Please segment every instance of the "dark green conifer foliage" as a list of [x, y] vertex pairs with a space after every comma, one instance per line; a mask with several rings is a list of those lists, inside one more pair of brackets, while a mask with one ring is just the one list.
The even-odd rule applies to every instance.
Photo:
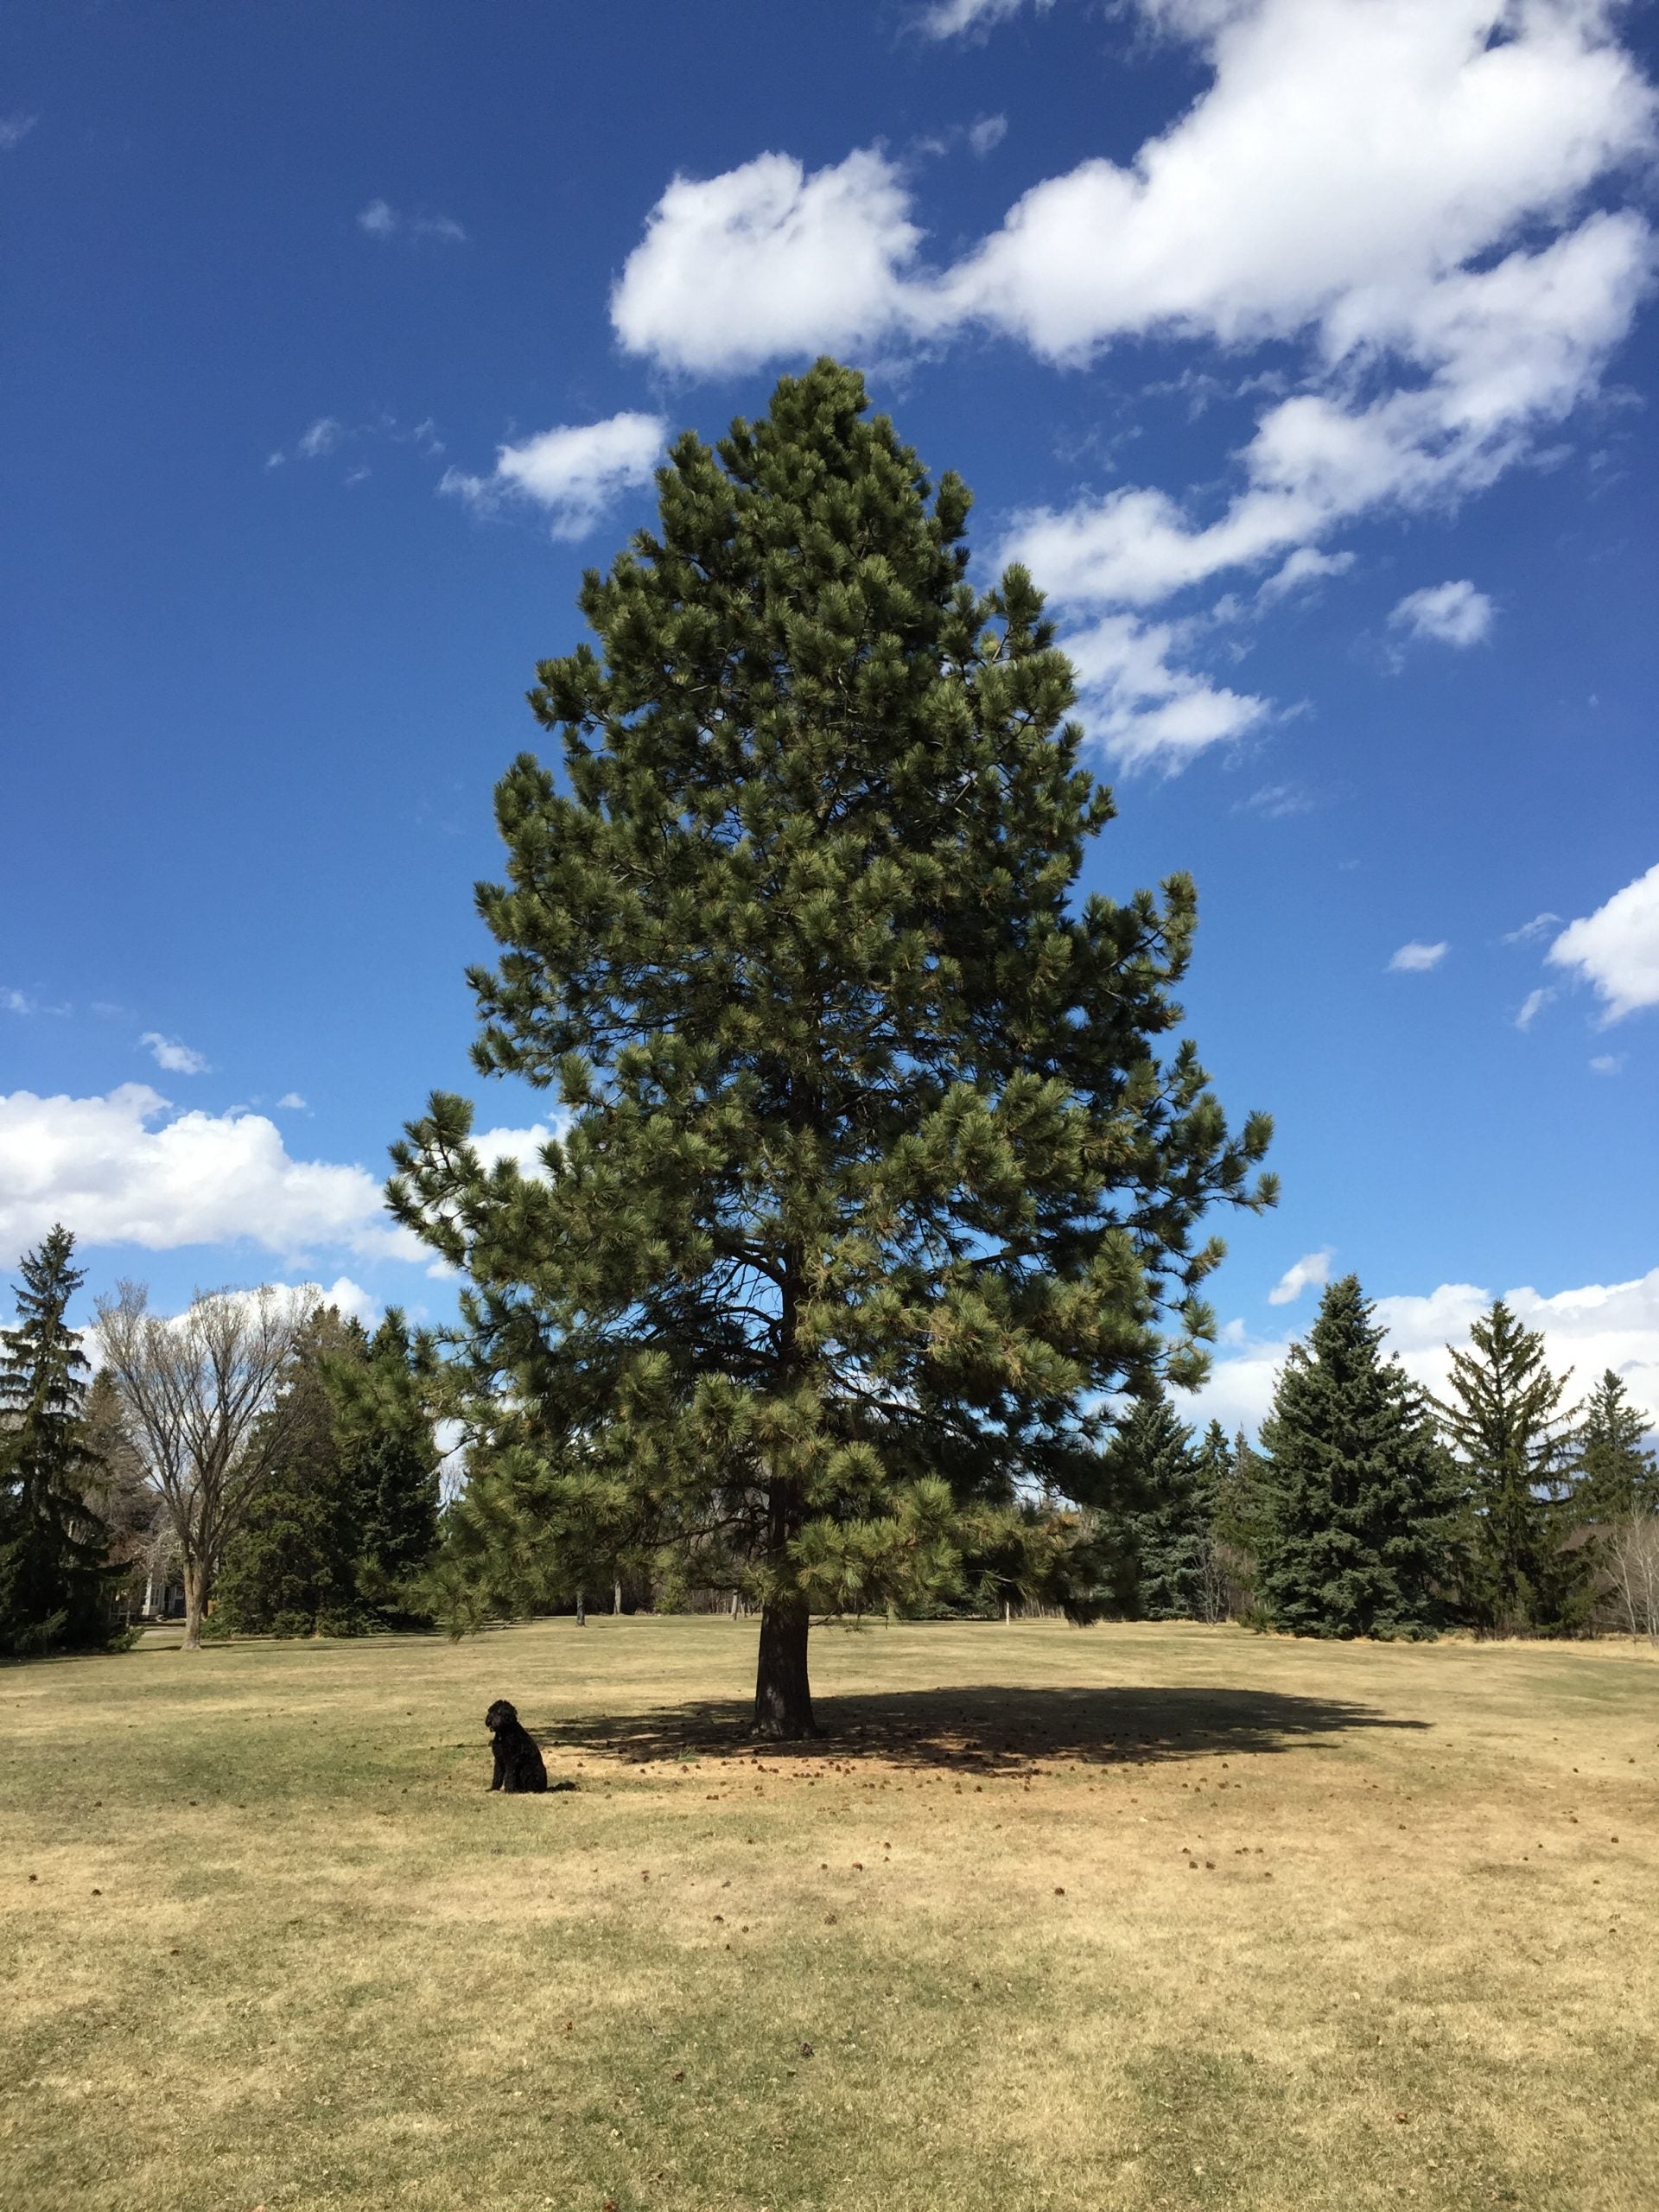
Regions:
[[1291, 1346], [1262, 1433], [1267, 1509], [1259, 1582], [1261, 1600], [1274, 1624], [1298, 1634], [1327, 1637], [1418, 1635], [1433, 1630], [1441, 1615], [1437, 1587], [1445, 1579], [1455, 1497], [1446, 1459], [1424, 1400], [1397, 1363], [1381, 1354], [1383, 1332], [1351, 1274], [1327, 1287], [1308, 1344]]
[[537, 1468], [532, 1521], [503, 1502], [519, 1554], [588, 1522], [594, 1484], [624, 1500], [632, 1541], [677, 1552], [696, 1578], [762, 1601], [756, 1728], [791, 1735], [812, 1727], [805, 1653], [810, 1611], [912, 1605], [959, 1570], [956, 1513], [1012, 1507], [1018, 1478], [1058, 1491], [1094, 1447], [1083, 1404], [1095, 1390], [1147, 1385], [1166, 1355], [1159, 1324], [1173, 1309], [1173, 1372], [1192, 1372], [1209, 1316], [1195, 1295], [1217, 1251], [1193, 1236], [1211, 1202], [1262, 1203], [1263, 1117], [1231, 1136], [1189, 1042], [1160, 1057], [1195, 926], [1192, 885], [1071, 904], [1084, 847], [1114, 810], [1079, 765], [1071, 672], [1022, 569], [982, 596], [966, 582], [968, 492], [952, 474], [931, 486], [851, 371], [823, 360], [713, 449], [687, 433], [658, 476], [660, 517], [580, 598], [597, 643], [541, 664], [533, 710], [563, 740], [563, 779], [525, 754], [497, 791], [508, 880], [478, 893], [500, 961], [472, 975], [483, 1019], [477, 1065], [556, 1090], [574, 1117], [535, 1175], [478, 1158], [465, 1101], [440, 1094], [395, 1153], [392, 1207], [471, 1278], [465, 1319], [475, 1415], [510, 1390]]
[[1202, 1617], [1211, 1508], [1206, 1481], [1207, 1462], [1195, 1446], [1192, 1428], [1180, 1421], [1162, 1390], [1152, 1390], [1134, 1401], [1106, 1452], [1122, 1494], [1134, 1501], [1126, 1532], [1137, 1565], [1137, 1612], [1153, 1620]]
[[1646, 1440], [1650, 1429], [1645, 1414], [1630, 1402], [1624, 1378], [1608, 1369], [1584, 1402], [1574, 1440], [1576, 1461], [1570, 1501], [1571, 1518], [1610, 1526], [1638, 1513], [1659, 1511], [1659, 1461]]
[[297, 1335], [276, 1402], [261, 1420], [280, 1432], [283, 1444], [238, 1525], [217, 1584], [213, 1624], [214, 1633], [352, 1634], [365, 1626], [356, 1584], [360, 1503], [334, 1433], [334, 1402], [326, 1378], [326, 1362], [362, 1357], [362, 1331], [332, 1307], [318, 1307]]
[[265, 1418], [280, 1428], [285, 1443], [231, 1545], [218, 1589], [213, 1622], [217, 1632], [346, 1635], [409, 1624], [421, 1617], [410, 1586], [430, 1558], [436, 1539], [439, 1456], [420, 1392], [409, 1334], [402, 1313], [391, 1308], [372, 1338], [333, 1307], [313, 1313], [296, 1345], [277, 1402]]
[[111, 1592], [118, 1574], [105, 1565], [107, 1532], [86, 1497], [97, 1468], [84, 1428], [86, 1359], [65, 1316], [85, 1274], [73, 1266], [73, 1236], [58, 1224], [20, 1263], [16, 1325], [0, 1332], [0, 1652], [16, 1656], [52, 1650], [105, 1649], [117, 1634]]
[[1580, 1626], [1592, 1604], [1592, 1557], [1564, 1549], [1572, 1515], [1563, 1511], [1573, 1453], [1573, 1414], [1560, 1406], [1569, 1376], [1554, 1376], [1545, 1363], [1542, 1335], [1528, 1330], [1500, 1300], [1471, 1328], [1471, 1349], [1453, 1353], [1448, 1394], [1436, 1407], [1470, 1497], [1467, 1605], [1479, 1625], [1504, 1632]]
[[362, 1607], [386, 1625], [411, 1618], [410, 1584], [429, 1563], [437, 1542], [441, 1459], [417, 1370], [415, 1348], [402, 1310], [392, 1306], [366, 1343], [359, 1332], [346, 1355], [324, 1358], [322, 1373], [334, 1407], [334, 1431], [346, 1484], [354, 1500], [357, 1593]]

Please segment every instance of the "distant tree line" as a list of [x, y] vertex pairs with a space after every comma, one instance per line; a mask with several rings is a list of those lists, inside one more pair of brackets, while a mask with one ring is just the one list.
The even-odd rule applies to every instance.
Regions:
[[20, 1264], [16, 1325], [0, 1332], [0, 1656], [119, 1648], [149, 1591], [181, 1587], [188, 1647], [215, 1634], [340, 1635], [426, 1624], [430, 1615], [419, 1585], [438, 1545], [440, 1452], [419, 1379], [416, 1344], [395, 1308], [372, 1334], [334, 1308], [274, 1288], [200, 1294], [177, 1317], [153, 1313], [143, 1287], [128, 1283], [97, 1306], [97, 1375], [67, 1313], [84, 1280], [68, 1230], [56, 1226]]
[[1622, 1378], [1608, 1370], [1577, 1408], [1563, 1410], [1567, 1379], [1549, 1372], [1541, 1340], [1501, 1300], [1474, 1325], [1468, 1346], [1453, 1353], [1445, 1398], [1423, 1392], [1382, 1349], [1383, 1332], [1353, 1274], [1329, 1286], [1307, 1342], [1291, 1346], [1256, 1447], [1212, 1422], [1200, 1439], [1156, 1389], [1128, 1405], [1107, 1453], [1135, 1561], [1135, 1609], [1147, 1618], [1237, 1619], [1304, 1636], [1420, 1637], [1457, 1624], [1494, 1634], [1574, 1634], [1598, 1624], [1659, 1634], [1659, 1466]]

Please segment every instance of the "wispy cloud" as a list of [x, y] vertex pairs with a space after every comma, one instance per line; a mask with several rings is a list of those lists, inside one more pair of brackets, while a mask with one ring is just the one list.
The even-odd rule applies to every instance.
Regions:
[[1403, 973], [1421, 973], [1432, 970], [1442, 963], [1450, 948], [1447, 941], [1431, 943], [1410, 941], [1397, 949], [1388, 963], [1389, 972]]
[[359, 211], [356, 219], [358, 226], [366, 235], [378, 239], [391, 239], [397, 237], [450, 244], [466, 244], [467, 234], [462, 225], [453, 218], [439, 214], [406, 214], [399, 212], [383, 198], [377, 198]]
[[10, 151], [20, 145], [37, 126], [40, 119], [37, 114], [14, 111], [0, 118], [0, 151]]
[[1435, 641], [1457, 648], [1467, 648], [1484, 640], [1490, 633], [1496, 612], [1492, 601], [1467, 580], [1458, 580], [1417, 590], [1402, 598], [1389, 613], [1389, 626], [1411, 637]]
[[1539, 1013], [1554, 1000], [1557, 995], [1554, 989], [1549, 987], [1539, 987], [1529, 992], [1516, 1014], [1515, 1024], [1516, 1028], [1524, 1031], [1529, 1029]]
[[1500, 941], [1507, 946], [1531, 943], [1544, 935], [1552, 928], [1560, 927], [1562, 918], [1554, 912], [1547, 911], [1540, 913], [1516, 929], [1503, 934]]
[[202, 1054], [180, 1041], [156, 1032], [146, 1032], [139, 1039], [140, 1046], [148, 1049], [158, 1067], [169, 1073], [196, 1075], [208, 1071], [209, 1064]]

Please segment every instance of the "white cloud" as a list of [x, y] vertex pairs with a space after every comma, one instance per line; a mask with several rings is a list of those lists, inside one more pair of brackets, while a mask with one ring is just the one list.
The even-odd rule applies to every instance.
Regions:
[[539, 1175], [543, 1168], [542, 1154], [544, 1147], [563, 1135], [569, 1116], [563, 1112], [554, 1116], [552, 1124], [537, 1123], [524, 1128], [501, 1128], [474, 1133], [470, 1141], [483, 1165], [488, 1169], [505, 1159], [512, 1160], [521, 1173], [529, 1176]]
[[1334, 1255], [1332, 1248], [1325, 1248], [1300, 1258], [1287, 1269], [1268, 1295], [1268, 1304], [1277, 1306], [1294, 1302], [1306, 1288], [1324, 1287], [1329, 1280], [1330, 1265]]
[[356, 219], [359, 227], [371, 237], [385, 239], [402, 234], [413, 238], [428, 238], [444, 243], [466, 243], [467, 234], [461, 224], [450, 217], [441, 215], [404, 215], [384, 199], [376, 199], [360, 211]]
[[967, 137], [969, 149], [976, 157], [983, 158], [1001, 143], [1007, 134], [1007, 124], [1006, 115], [997, 113], [979, 118], [968, 130]]
[[1233, 811], [1255, 813], [1268, 820], [1284, 819], [1312, 811], [1316, 802], [1301, 786], [1294, 783], [1282, 783], [1261, 786], [1235, 805]]
[[1516, 1014], [1515, 1027], [1522, 1031], [1528, 1030], [1539, 1013], [1557, 996], [1555, 990], [1548, 987], [1539, 987], [1529, 993]]
[[9, 151], [16, 149], [36, 127], [40, 119], [37, 115], [21, 111], [15, 111], [0, 118], [0, 151]]
[[783, 153], [764, 153], [739, 168], [704, 181], [677, 175], [652, 210], [644, 238], [629, 257], [611, 298], [612, 321], [625, 347], [678, 368], [705, 373], [752, 367], [780, 354], [864, 352], [918, 319], [900, 276], [919, 243], [899, 169], [881, 153], [866, 149], [809, 176], [799, 162]]
[[1449, 949], [1448, 942], [1428, 943], [1412, 941], [1401, 946], [1391, 957], [1388, 963], [1389, 972], [1408, 973], [1427, 972], [1437, 967], [1444, 958]]
[[1490, 632], [1495, 611], [1492, 601], [1467, 580], [1459, 580], [1420, 589], [1401, 599], [1388, 617], [1390, 626], [1459, 648], [1467, 647], [1484, 640]]
[[[1149, 607], [1224, 572], [1292, 561], [1365, 513], [1444, 509], [1489, 486], [1594, 391], [1652, 274], [1652, 236], [1636, 206], [1585, 207], [1650, 153], [1656, 101], [1598, 0], [1136, 0], [1148, 23], [1199, 48], [1212, 73], [1208, 89], [1125, 165], [1099, 156], [1028, 189], [996, 229], [950, 264], [926, 266], [907, 178], [882, 152], [865, 148], [815, 173], [779, 151], [708, 180], [676, 179], [658, 202], [612, 297], [613, 321], [624, 346], [677, 368], [707, 373], [826, 349], [866, 353], [987, 328], [1057, 364], [1084, 364], [1116, 341], [1152, 337], [1231, 349], [1270, 341], [1301, 349], [1301, 387], [1269, 403], [1236, 460], [1236, 488], [1222, 505], [1140, 486], [1024, 518], [1005, 551], [1027, 562], [1066, 615]], [[1132, 755], [1167, 743], [1176, 759], [1238, 733], [1236, 717], [1214, 713], [1202, 732], [1191, 709], [1147, 727], [1119, 713], [1097, 732]], [[940, 36], [982, 27], [1014, 11], [1010, 0], [944, 0], [923, 21]], [[1480, 620], [1471, 600], [1440, 616], [1467, 629]]]
[[1659, 863], [1616, 893], [1590, 916], [1574, 920], [1555, 938], [1546, 957], [1551, 964], [1572, 970], [1592, 985], [1606, 1004], [1604, 1023], [1611, 1024], [1638, 1010], [1659, 1005]]
[[1269, 607], [1297, 592], [1306, 591], [1323, 581], [1345, 575], [1354, 565], [1356, 555], [1346, 550], [1327, 555], [1305, 545], [1293, 551], [1278, 569], [1263, 582], [1255, 596], [1258, 606]]
[[302, 1096], [295, 1091], [290, 1091], [283, 1095], [276, 1102], [278, 1110], [292, 1110], [300, 1111], [308, 1110], [308, 1103]]
[[38, 1010], [36, 1003], [29, 995], [12, 987], [0, 987], [0, 1010], [21, 1016], [29, 1016]]
[[1620, 1073], [1626, 1063], [1626, 1055], [1600, 1054], [1592, 1057], [1588, 1063], [1592, 1071], [1605, 1076], [1612, 1076]]
[[1242, 734], [1262, 721], [1270, 711], [1267, 701], [1210, 683], [1206, 678], [1174, 664], [1185, 639], [1184, 625], [1146, 622], [1132, 613], [1109, 613], [1067, 636], [1065, 645], [1077, 671], [1080, 709], [1096, 734], [1110, 745], [1118, 760], [1128, 767], [1154, 762], [1172, 770], [1212, 742]]
[[141, 1046], [147, 1048], [158, 1066], [167, 1072], [195, 1075], [207, 1071], [209, 1065], [203, 1055], [177, 1039], [168, 1039], [159, 1033], [148, 1032], [139, 1038]]
[[24, 1090], [0, 1096], [0, 1252], [20, 1252], [60, 1219], [86, 1243], [133, 1243], [156, 1250], [246, 1239], [292, 1262], [316, 1247], [342, 1246], [369, 1257], [419, 1258], [424, 1250], [410, 1233], [394, 1225], [384, 1211], [379, 1182], [361, 1166], [294, 1160], [273, 1122], [257, 1113], [174, 1113], [168, 1101], [146, 1084], [124, 1084], [106, 1096], [40, 1097]]
[[[1634, 1281], [1611, 1285], [1592, 1284], [1547, 1297], [1527, 1287], [1502, 1294], [1524, 1325], [1543, 1334], [1547, 1362], [1556, 1373], [1573, 1370], [1568, 1402], [1583, 1395], [1608, 1368], [1623, 1376], [1631, 1396], [1659, 1427], [1659, 1268]], [[1387, 1332], [1387, 1350], [1398, 1354], [1412, 1379], [1438, 1394], [1446, 1389], [1452, 1350], [1465, 1348], [1470, 1325], [1492, 1305], [1492, 1292], [1470, 1284], [1443, 1284], [1427, 1296], [1391, 1296], [1376, 1300], [1376, 1318]], [[1258, 1341], [1214, 1362], [1210, 1378], [1198, 1393], [1185, 1396], [1184, 1416], [1254, 1428], [1267, 1413], [1289, 1340]]]
[[345, 435], [342, 424], [335, 418], [327, 416], [315, 419], [297, 441], [296, 452], [304, 459], [323, 458], [336, 449]]
[[[982, 32], [1020, 12], [1026, 0], [932, 0], [919, 19], [919, 28], [929, 36], [941, 40], [969, 33]], [[1033, 0], [1039, 12], [1044, 12], [1053, 4], [1053, 0]]]
[[1547, 910], [1516, 929], [1503, 934], [1500, 941], [1506, 945], [1529, 943], [1548, 932], [1551, 927], [1559, 927], [1562, 917]]
[[649, 482], [663, 448], [667, 427], [662, 416], [625, 411], [606, 420], [585, 425], [555, 427], [518, 445], [501, 445], [493, 474], [484, 479], [452, 468], [444, 475], [439, 489], [486, 512], [506, 497], [526, 499], [547, 510], [555, 537], [577, 539], [591, 529], [608, 505], [623, 492]]

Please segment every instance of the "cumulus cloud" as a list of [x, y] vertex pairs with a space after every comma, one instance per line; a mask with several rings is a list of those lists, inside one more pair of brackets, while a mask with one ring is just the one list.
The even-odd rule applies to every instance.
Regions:
[[1187, 627], [1177, 623], [1145, 621], [1132, 613], [1109, 613], [1069, 634], [1065, 642], [1077, 673], [1080, 709], [1092, 728], [1128, 768], [1154, 762], [1166, 770], [1177, 768], [1194, 753], [1221, 739], [1240, 736], [1263, 721], [1271, 710], [1265, 700], [1217, 684], [1178, 663]]
[[1466, 579], [1419, 589], [1401, 599], [1389, 615], [1389, 626], [1414, 635], [1462, 649], [1483, 641], [1490, 632], [1495, 611], [1491, 600]]
[[276, 1102], [278, 1110], [307, 1110], [308, 1103], [302, 1096], [296, 1091], [290, 1091], [283, 1095]]
[[1591, 983], [1605, 1005], [1603, 1022], [1610, 1025], [1635, 1012], [1659, 1005], [1659, 864], [1654, 866], [1589, 916], [1573, 921], [1554, 940], [1546, 959]]
[[1433, 943], [1411, 941], [1399, 947], [1390, 958], [1388, 964], [1389, 972], [1408, 973], [1427, 972], [1439, 966], [1450, 949], [1447, 941]]
[[337, 448], [345, 435], [342, 424], [335, 418], [327, 416], [315, 419], [296, 442], [296, 451], [302, 458], [315, 459], [324, 457]]
[[[293, 1266], [320, 1249], [340, 1248], [372, 1260], [424, 1261], [430, 1255], [412, 1232], [392, 1222], [384, 1209], [380, 1180], [361, 1166], [295, 1159], [271, 1120], [254, 1111], [181, 1112], [148, 1084], [124, 1084], [105, 1096], [42, 1097], [24, 1090], [0, 1096], [0, 1264], [7, 1263], [60, 1220], [86, 1244], [133, 1243], [155, 1250], [250, 1242]], [[480, 1131], [474, 1141], [485, 1161], [513, 1156], [532, 1172], [541, 1147], [556, 1131], [539, 1124], [529, 1128]]]
[[483, 478], [451, 468], [444, 475], [439, 489], [487, 512], [506, 499], [525, 499], [546, 510], [554, 537], [573, 540], [585, 535], [620, 493], [649, 482], [663, 448], [667, 426], [663, 416], [625, 411], [606, 420], [585, 425], [555, 427], [518, 445], [502, 444], [492, 474]]
[[[1582, 1395], [1609, 1368], [1619, 1374], [1653, 1426], [1659, 1427], [1659, 1268], [1637, 1279], [1611, 1285], [1593, 1284], [1547, 1296], [1526, 1287], [1502, 1294], [1524, 1325], [1543, 1334], [1548, 1363], [1557, 1374], [1573, 1370], [1569, 1402]], [[1465, 1348], [1471, 1325], [1493, 1302], [1491, 1290], [1465, 1283], [1443, 1284], [1428, 1294], [1382, 1297], [1376, 1301], [1377, 1319], [1386, 1331], [1386, 1350], [1397, 1354], [1412, 1379], [1439, 1395], [1447, 1389], [1452, 1351]], [[1198, 1393], [1186, 1395], [1182, 1412], [1186, 1418], [1217, 1419], [1229, 1427], [1255, 1427], [1269, 1408], [1276, 1377], [1288, 1349], [1288, 1339], [1256, 1341], [1215, 1360], [1209, 1380]]]
[[166, 1072], [195, 1075], [207, 1071], [209, 1064], [202, 1054], [180, 1041], [155, 1032], [147, 1032], [139, 1038], [140, 1046], [149, 1051], [158, 1066]]
[[442, 243], [456, 244], [467, 242], [467, 232], [460, 222], [445, 215], [404, 215], [384, 199], [375, 199], [360, 211], [356, 219], [358, 226], [367, 236], [385, 240], [401, 235], [414, 239], [429, 239]]
[[1308, 1287], [1321, 1287], [1328, 1282], [1330, 1268], [1334, 1254], [1332, 1248], [1325, 1248], [1300, 1258], [1287, 1269], [1268, 1295], [1269, 1305], [1278, 1306], [1294, 1302]]
[[[675, 368], [706, 373], [825, 349], [869, 353], [987, 329], [1058, 365], [1084, 365], [1117, 341], [1153, 337], [1232, 349], [1271, 341], [1300, 348], [1300, 387], [1270, 401], [1236, 457], [1235, 485], [1221, 502], [1133, 486], [1022, 519], [1005, 551], [1026, 560], [1067, 615], [1149, 607], [1224, 573], [1286, 563], [1364, 514], [1444, 508], [1486, 487], [1593, 392], [1651, 275], [1652, 236], [1636, 206], [1588, 206], [1651, 151], [1655, 97], [1613, 33], [1606, 0], [1135, 0], [1146, 22], [1198, 48], [1211, 72], [1208, 89], [1126, 164], [1099, 156], [1030, 188], [993, 232], [950, 264], [928, 265], [906, 175], [879, 149], [862, 149], [815, 173], [777, 150], [710, 179], [676, 178], [657, 205], [613, 295], [613, 320], [624, 346]], [[944, 0], [924, 21], [943, 37], [1013, 13], [1004, 0]], [[1203, 736], [1192, 710], [1165, 718], [1177, 754], [1238, 734], [1237, 716], [1212, 712]], [[1439, 617], [1466, 630], [1481, 618], [1467, 601]], [[1120, 715], [1101, 732], [1121, 749], [1135, 720]]]
[[417, 1242], [385, 1215], [378, 1181], [361, 1166], [293, 1159], [274, 1122], [255, 1112], [175, 1112], [169, 1101], [146, 1084], [129, 1083], [104, 1096], [41, 1097], [25, 1090], [0, 1096], [0, 1250], [15, 1255], [60, 1219], [86, 1243], [132, 1243], [154, 1249], [247, 1240], [292, 1261], [319, 1246], [342, 1246], [368, 1256], [419, 1256]]
[[1625, 1064], [1625, 1055], [1602, 1054], [1592, 1057], [1588, 1064], [1592, 1071], [1604, 1076], [1613, 1076], [1621, 1072]]

